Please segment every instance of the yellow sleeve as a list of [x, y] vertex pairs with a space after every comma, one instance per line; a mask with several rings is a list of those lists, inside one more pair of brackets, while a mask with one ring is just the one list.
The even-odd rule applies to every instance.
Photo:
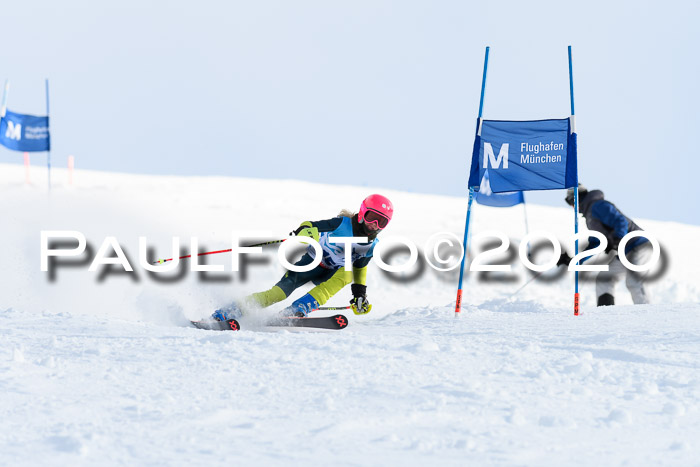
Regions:
[[319, 305], [323, 305], [334, 295], [347, 285], [351, 283], [353, 279], [353, 273], [343, 268], [339, 268], [331, 278], [315, 287], [309, 292], [312, 297], [318, 301]]
[[366, 265], [365, 267], [359, 268], [353, 268], [353, 282], [356, 284], [362, 285], [366, 285], [367, 267]]

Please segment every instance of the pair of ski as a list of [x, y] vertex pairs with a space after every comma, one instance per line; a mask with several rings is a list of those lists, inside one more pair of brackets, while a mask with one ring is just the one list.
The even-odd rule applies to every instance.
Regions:
[[[277, 317], [266, 322], [264, 326], [277, 327], [300, 327], [326, 329], [339, 330], [344, 328], [349, 324], [347, 319], [343, 314], [338, 314], [333, 316], [325, 317]], [[200, 329], [227, 331], [237, 331], [241, 329], [240, 323], [236, 319], [231, 319], [226, 321], [191, 321], [194, 326]]]

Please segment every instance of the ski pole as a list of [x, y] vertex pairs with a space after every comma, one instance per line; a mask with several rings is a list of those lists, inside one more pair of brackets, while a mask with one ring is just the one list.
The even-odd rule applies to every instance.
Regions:
[[524, 284], [515, 292], [507, 298], [511, 298], [516, 295], [523, 289], [533, 281], [542, 275], [545, 271], [541, 271], [535, 275]]
[[[287, 239], [279, 239], [281, 240], [276, 240], [245, 246], [246, 248], [251, 247], [259, 247], [272, 244], [281, 243]], [[226, 250], [221, 250], [205, 252], [197, 254], [196, 256], [202, 256], [223, 253], [231, 252], [233, 249], [224, 249]], [[153, 262], [150, 264], [162, 264], [173, 260], [174, 258], [168, 259], [161, 259]], [[178, 260], [192, 257], [192, 255], [185, 255], [178, 258]]]
[[351, 309], [353, 307], [349, 306], [346, 306], [342, 307], [320, 307], [313, 311], [320, 310], [334, 310], [334, 311]]

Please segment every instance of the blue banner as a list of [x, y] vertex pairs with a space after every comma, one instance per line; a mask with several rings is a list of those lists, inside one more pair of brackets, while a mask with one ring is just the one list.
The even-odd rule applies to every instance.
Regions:
[[479, 191], [476, 193], [475, 200], [480, 204], [493, 207], [510, 207], [524, 202], [524, 197], [522, 192], [513, 192], [495, 193], [494, 194], [490, 186], [489, 175], [488, 169], [484, 174]]
[[5, 116], [0, 119], [0, 143], [9, 149], [24, 152], [29, 152], [50, 151], [49, 117], [40, 117], [15, 113], [7, 110]]
[[479, 191], [482, 179], [488, 169], [491, 192], [496, 193], [519, 191], [562, 189], [577, 186], [577, 157], [576, 134], [571, 131], [570, 118], [533, 121], [509, 121], [481, 120], [475, 138], [469, 182], [469, 186]]

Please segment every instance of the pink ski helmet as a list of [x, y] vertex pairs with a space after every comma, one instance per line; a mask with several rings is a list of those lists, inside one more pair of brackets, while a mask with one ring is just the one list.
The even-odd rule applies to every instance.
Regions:
[[387, 226], [393, 215], [393, 206], [389, 199], [379, 194], [373, 194], [364, 199], [361, 205], [358, 215], [358, 220], [372, 230], [382, 230]]

